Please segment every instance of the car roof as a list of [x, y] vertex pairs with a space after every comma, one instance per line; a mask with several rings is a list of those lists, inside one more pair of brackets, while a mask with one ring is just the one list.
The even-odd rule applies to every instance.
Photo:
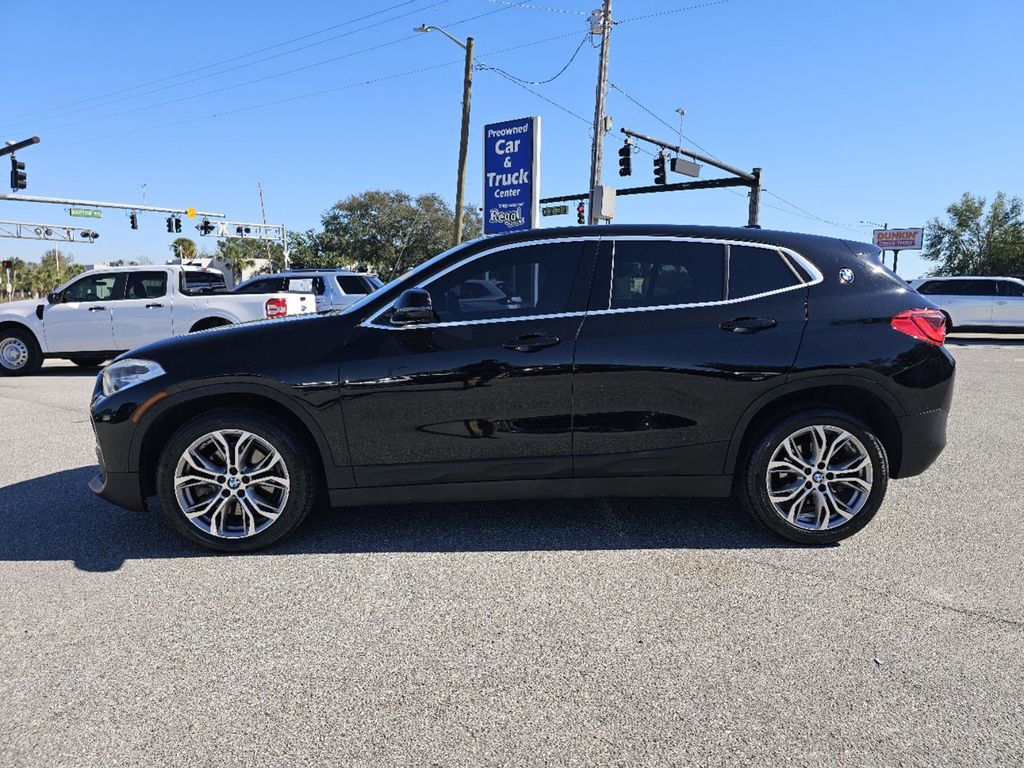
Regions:
[[909, 282], [922, 282], [936, 280], [947, 280], [951, 281], [966, 280], [1008, 280], [1020, 282], [1024, 282], [1024, 278], [1015, 276], [942, 276], [938, 275], [924, 278], [919, 278]]

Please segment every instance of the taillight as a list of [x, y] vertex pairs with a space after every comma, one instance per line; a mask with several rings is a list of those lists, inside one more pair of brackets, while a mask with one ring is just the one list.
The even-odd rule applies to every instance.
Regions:
[[923, 341], [940, 346], [944, 343], [946, 332], [946, 320], [944, 315], [941, 311], [934, 309], [912, 309], [900, 313], [891, 319], [891, 328]]
[[283, 298], [271, 298], [266, 301], [265, 308], [266, 318], [272, 318], [283, 317], [287, 315], [287, 301]]

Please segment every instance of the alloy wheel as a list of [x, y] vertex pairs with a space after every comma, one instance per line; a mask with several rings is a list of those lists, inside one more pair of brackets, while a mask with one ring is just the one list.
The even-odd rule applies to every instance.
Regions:
[[226, 429], [209, 432], [191, 443], [178, 460], [174, 475], [174, 492], [179, 508], [189, 522], [204, 533], [215, 537], [237, 539], [255, 536], [274, 524], [284, 511], [288, 501], [291, 484], [287, 467], [279, 451], [266, 439], [248, 431]]
[[776, 447], [768, 464], [766, 482], [769, 499], [775, 512], [788, 524], [804, 530], [829, 530], [847, 523], [863, 509], [870, 496], [873, 485], [873, 466], [871, 458], [863, 443], [849, 431], [833, 425], [812, 425], [793, 432]]
[[12, 371], [17, 371], [24, 367], [28, 361], [29, 357], [29, 350], [25, 342], [18, 338], [14, 337], [8, 337], [0, 340], [0, 364], [6, 369]]

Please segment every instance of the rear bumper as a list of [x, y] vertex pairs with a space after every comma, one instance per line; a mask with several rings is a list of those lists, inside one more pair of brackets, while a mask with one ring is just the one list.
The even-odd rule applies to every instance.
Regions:
[[898, 472], [893, 474], [893, 478], [904, 478], [919, 475], [932, 465], [946, 445], [946, 428], [948, 411], [940, 408], [911, 416], [901, 417], [899, 421], [902, 439], [902, 451]]

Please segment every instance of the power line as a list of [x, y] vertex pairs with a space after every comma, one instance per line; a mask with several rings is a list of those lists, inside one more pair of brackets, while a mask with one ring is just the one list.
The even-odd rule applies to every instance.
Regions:
[[[99, 95], [11, 118], [12, 121], [20, 121], [51, 112], [58, 112], [67, 108], [114, 96], [183, 77], [247, 58], [359, 22], [420, 1], [421, 0], [403, 0], [405, 1], [377, 11], [324, 28], [320, 30], [267, 46], [212, 63], [133, 86], [112, 91]], [[265, 61], [284, 55], [335, 40], [342, 36], [336, 36], [261, 60]], [[420, 9], [354, 31], [362, 31], [419, 11]], [[437, 0], [428, 7], [452, 1], [450, 0]], [[133, 98], [147, 94], [136, 94], [126, 98]], [[215, 76], [221, 72], [206, 76]], [[13, 122], [9, 125], [22, 124]], [[259, 62], [251, 62], [248, 66]], [[235, 68], [224, 71], [234, 71]]]
[[550, 83], [557, 79], [566, 71], [576, 58], [583, 46], [587, 41], [590, 35], [589, 32], [584, 35], [579, 44], [567, 62], [556, 74], [549, 78], [544, 80], [536, 81], [527, 80], [516, 76], [501, 68], [490, 66], [488, 68], [501, 73], [509, 79], [525, 85], [542, 85]]
[[326, 89], [319, 90], [284, 98], [209, 114], [148, 127], [70, 142], [50, 146], [51, 150], [115, 138], [203, 121], [277, 105], [285, 104], [310, 98], [383, 82], [463, 63], [463, 59], [460, 58], [428, 66]]
[[679, 13], [721, 5], [733, 2], [733, 0], [711, 0], [711, 1], [680, 8], [666, 10], [617, 20], [616, 24], [622, 24]]
[[589, 17], [591, 13], [583, 11], [578, 11], [574, 9], [569, 9], [528, 5], [525, 3], [513, 3], [508, 0], [487, 0], [493, 4], [499, 4], [533, 10], [572, 15], [577, 15], [585, 17]]
[[488, 70], [493, 71], [510, 82], [527, 91], [560, 110], [589, 125], [591, 121], [575, 112], [567, 107], [543, 95], [522, 82], [508, 75], [502, 70], [495, 68], [487, 67]]

